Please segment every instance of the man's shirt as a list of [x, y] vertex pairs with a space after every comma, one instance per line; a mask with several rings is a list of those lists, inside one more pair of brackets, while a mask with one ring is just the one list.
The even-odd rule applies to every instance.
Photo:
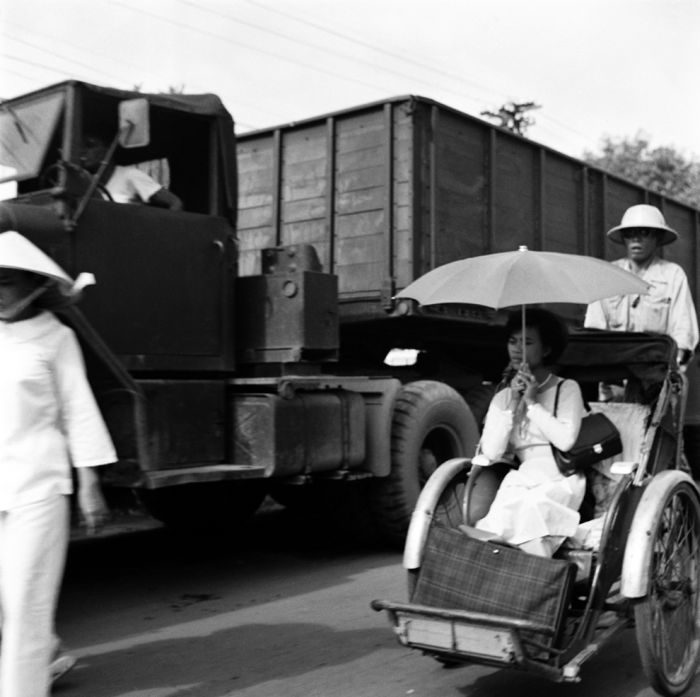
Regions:
[[[584, 323], [584, 327], [624, 331], [646, 331], [667, 334], [674, 339], [679, 349], [694, 351], [700, 338], [696, 312], [685, 272], [679, 265], [656, 256], [644, 270], [636, 274], [651, 286], [648, 294], [616, 296], [592, 303], [588, 306]], [[631, 262], [626, 257], [611, 263], [633, 273]]]
[[147, 203], [152, 196], [163, 187], [145, 172], [133, 166], [116, 166], [106, 184], [106, 188], [115, 203]]

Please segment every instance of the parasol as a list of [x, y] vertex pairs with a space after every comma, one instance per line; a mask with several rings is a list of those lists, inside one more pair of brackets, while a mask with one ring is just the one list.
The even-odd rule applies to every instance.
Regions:
[[521, 245], [517, 251], [490, 254], [458, 260], [433, 269], [399, 292], [396, 297], [414, 299], [422, 305], [459, 303], [481, 305], [497, 309], [522, 305], [523, 327], [523, 340], [525, 335], [525, 305], [545, 303], [571, 303], [586, 304], [609, 297], [620, 295], [639, 295], [648, 293], [649, 285], [639, 277], [606, 261], [587, 256], [531, 250]]

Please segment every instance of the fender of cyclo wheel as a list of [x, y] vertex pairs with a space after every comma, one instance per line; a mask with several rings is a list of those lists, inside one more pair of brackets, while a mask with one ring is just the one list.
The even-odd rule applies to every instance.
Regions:
[[648, 571], [650, 567], [653, 546], [651, 537], [663, 513], [663, 503], [671, 489], [682, 482], [687, 482], [697, 491], [692, 478], [684, 472], [677, 470], [666, 470], [654, 476], [646, 488], [635, 511], [625, 548], [622, 570], [621, 585], [621, 595], [628, 598], [641, 598], [647, 595], [650, 581]]
[[422, 555], [429, 528], [435, 508], [444, 489], [458, 472], [470, 465], [472, 459], [460, 457], [448, 460], [439, 466], [428, 479], [419, 496], [410, 521], [404, 548], [403, 565], [408, 570], [419, 568], [421, 564]]

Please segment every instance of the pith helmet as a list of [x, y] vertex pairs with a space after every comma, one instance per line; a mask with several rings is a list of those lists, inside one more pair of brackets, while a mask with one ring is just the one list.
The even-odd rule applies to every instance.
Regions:
[[606, 233], [610, 240], [619, 244], [624, 244], [622, 232], [627, 229], [644, 228], [659, 230], [663, 233], [660, 237], [660, 244], [665, 245], [674, 242], [678, 237], [678, 233], [667, 225], [663, 215], [657, 207], [646, 204], [639, 204], [628, 208], [623, 215], [620, 225], [612, 228]]
[[48, 282], [48, 287], [36, 304], [53, 309], [73, 303], [79, 299], [83, 288], [95, 282], [94, 275], [85, 273], [80, 274], [75, 281], [68, 276], [65, 271], [48, 256], [31, 242], [19, 233], [15, 231], [0, 232], [0, 267], [30, 272], [45, 277]]

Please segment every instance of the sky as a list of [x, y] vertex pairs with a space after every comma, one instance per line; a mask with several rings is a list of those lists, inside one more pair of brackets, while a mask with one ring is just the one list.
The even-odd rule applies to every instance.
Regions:
[[509, 102], [534, 102], [540, 107], [529, 114], [536, 120], [526, 134], [532, 139], [574, 157], [600, 149], [602, 138], [645, 136], [653, 146], [671, 145], [687, 156], [700, 158], [700, 2], [696, 0], [1, 0], [0, 5], [0, 99], [13, 97], [66, 79], [77, 79], [112, 87], [157, 92], [175, 88], [190, 93], [215, 92], [235, 118], [238, 132], [278, 125], [400, 95], [412, 94], [427, 97], [475, 116]]

